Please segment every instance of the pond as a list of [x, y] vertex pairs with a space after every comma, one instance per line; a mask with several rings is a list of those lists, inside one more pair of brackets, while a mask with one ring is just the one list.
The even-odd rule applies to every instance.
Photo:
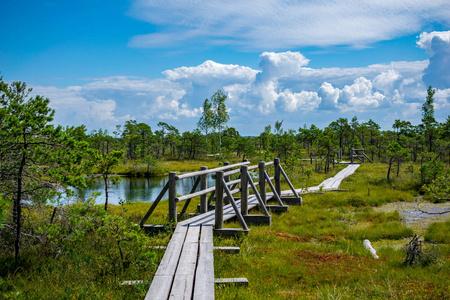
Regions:
[[[109, 185], [108, 194], [109, 204], [119, 204], [119, 202], [154, 202], [164, 187], [168, 180], [168, 176], [151, 178], [133, 177], [129, 177], [121, 176], [121, 181], [117, 184], [113, 184], [110, 180]], [[105, 198], [104, 183], [102, 177], [96, 177], [89, 180], [89, 187], [83, 190], [78, 191], [78, 196], [81, 198], [89, 198], [93, 192], [97, 192], [101, 193], [96, 199], [96, 203], [99, 204], [105, 203]], [[178, 180], [177, 187], [178, 194], [189, 194], [195, 182], [195, 178], [187, 178], [179, 181]], [[211, 187], [215, 185], [215, 182], [209, 175], [208, 180], [208, 186]], [[168, 191], [163, 198], [164, 199], [168, 199]], [[198, 186], [196, 190], [200, 190]]]

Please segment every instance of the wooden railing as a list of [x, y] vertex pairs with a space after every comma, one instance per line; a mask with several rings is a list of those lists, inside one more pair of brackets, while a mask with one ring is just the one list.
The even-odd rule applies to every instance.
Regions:
[[[233, 208], [244, 230], [248, 229], [243, 216], [248, 216], [248, 206], [249, 188], [252, 190], [258, 201], [260, 207], [265, 216], [269, 216], [267, 205], [266, 183], [270, 188], [274, 199], [275, 199], [281, 207], [283, 204], [281, 196], [281, 177], [284, 177], [295, 197], [300, 198], [294, 188], [285, 172], [280, 164], [280, 160], [278, 158], [271, 162], [261, 162], [257, 165], [249, 166], [250, 162], [246, 161], [235, 164], [229, 164], [225, 163], [223, 167], [211, 169], [202, 166], [200, 171], [177, 175], [176, 172], [169, 172], [169, 180], [148, 211], [145, 215], [140, 224], [142, 228], [151, 215], [160, 201], [168, 191], [169, 210], [168, 215], [169, 221], [176, 225], [178, 217], [185, 214], [191, 200], [196, 197], [200, 197], [200, 213], [206, 213], [213, 198], [215, 195], [215, 229], [221, 229], [223, 225], [223, 210], [224, 204], [229, 203]], [[177, 195], [177, 181], [195, 177], [194, 184], [189, 194], [185, 195]], [[215, 174], [215, 187], [208, 187], [207, 178], [209, 174]], [[258, 173], [259, 177], [257, 182], [253, 182], [250, 170], [259, 169]], [[273, 165], [274, 173], [274, 177], [270, 177], [265, 167]], [[240, 192], [240, 211], [233, 195]], [[177, 212], [177, 202], [186, 201], [180, 213]], [[230, 180], [231, 175], [240, 174], [238, 179]], [[199, 184], [200, 190], [196, 191]], [[259, 190], [256, 188], [259, 184]]]
[[356, 158], [360, 159], [360, 160], [363, 164], [364, 162], [365, 157], [367, 159], [372, 163], [374, 162], [365, 154], [365, 148], [357, 149], [352, 148], [350, 152], [351, 163], [353, 164], [355, 159]]

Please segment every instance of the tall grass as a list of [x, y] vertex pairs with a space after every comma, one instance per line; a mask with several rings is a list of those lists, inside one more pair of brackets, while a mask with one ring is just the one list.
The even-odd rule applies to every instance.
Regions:
[[[404, 254], [402, 248], [414, 233], [403, 221], [398, 212], [380, 212], [374, 209], [387, 203], [401, 201], [414, 201], [416, 173], [401, 173], [390, 182], [385, 179], [387, 166], [380, 164], [364, 164], [340, 186], [349, 192], [332, 192], [303, 195], [303, 206], [290, 206], [289, 212], [272, 216], [272, 226], [252, 226], [249, 234], [233, 238], [214, 237], [215, 246], [239, 246], [242, 252], [238, 255], [214, 252], [215, 278], [248, 277], [249, 287], [227, 286], [216, 287], [216, 299], [388, 299], [392, 298], [405, 299], [450, 299], [450, 269], [449, 222], [432, 224], [428, 229], [425, 238], [438, 244], [442, 254], [439, 263], [423, 267], [405, 267], [401, 264]], [[78, 208], [78, 217], [69, 222], [62, 217], [58, 221], [62, 228], [57, 230], [48, 224], [53, 208], [43, 206], [40, 211], [30, 211], [25, 226], [38, 232], [39, 228], [54, 235], [46, 237], [46, 244], [28, 239], [28, 245], [23, 249], [21, 266], [14, 266], [10, 252], [4, 246], [0, 255], [0, 298], [13, 299], [142, 299], [165, 251], [150, 246], [164, 246], [170, 241], [170, 230], [148, 237], [136, 227], [151, 204], [147, 202], [110, 206], [107, 216], [97, 208]], [[338, 165], [327, 174], [313, 174], [309, 178], [298, 169], [286, 170], [296, 188], [318, 185], [322, 181], [344, 168]], [[200, 166], [217, 167], [218, 163], [214, 161], [168, 163], [161, 163], [161, 167], [180, 172], [198, 170]], [[147, 224], [167, 224], [168, 201], [161, 201]], [[363, 239], [370, 239], [380, 258], [376, 261], [363, 246]], [[146, 280], [143, 284], [132, 286], [119, 286], [123, 280]], [[187, 212], [195, 212], [199, 199], [193, 199]], [[122, 243], [123, 259], [116, 242], [123, 237]], [[241, 227], [238, 222], [230, 222], [225, 227]], [[79, 236], [73, 237], [76, 228], [83, 228]], [[73, 239], [67, 239], [69, 228]], [[282, 189], [288, 189], [287, 183], [283, 183]], [[178, 203], [178, 212], [182, 207], [184, 203]]]

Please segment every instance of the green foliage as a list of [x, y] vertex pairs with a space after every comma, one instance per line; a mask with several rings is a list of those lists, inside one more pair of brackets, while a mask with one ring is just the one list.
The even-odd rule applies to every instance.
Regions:
[[450, 200], [450, 170], [447, 170], [445, 173], [434, 180], [429, 184], [425, 186], [425, 188], [429, 195], [433, 198], [435, 202], [445, 202]]
[[444, 168], [444, 164], [435, 157], [430, 161], [431, 162], [422, 165], [420, 169], [420, 172], [421, 184], [430, 184], [431, 182], [436, 180], [439, 175], [443, 172]]
[[221, 138], [222, 132], [230, 118], [226, 106], [225, 102], [227, 99], [227, 97], [220, 89], [213, 94], [211, 98], [211, 109], [213, 113], [212, 122], [214, 129], [218, 131], [219, 135], [219, 149], [221, 146]]
[[387, 148], [387, 153], [389, 164], [387, 175], [387, 180], [390, 180], [390, 174], [392, 165], [395, 161], [399, 161], [404, 158], [408, 156], [408, 150], [404, 148], [396, 141], [392, 142], [390, 142]]
[[159, 256], [149, 248], [155, 243], [149, 237], [142, 233], [139, 227], [117, 215], [108, 215], [101, 207], [93, 205], [92, 201], [59, 207], [52, 223], [48, 223], [48, 218], [40, 214], [31, 214], [24, 226], [36, 227], [33, 234], [40, 237], [40, 241], [25, 249], [22, 256], [22, 267], [18, 269], [11, 264], [12, 257], [5, 251], [0, 251], [0, 294], [12, 297], [19, 295], [26, 298], [35, 295], [39, 298], [64, 299], [74, 296], [78, 298], [116, 298], [129, 299], [143, 298], [148, 288], [147, 284], [129, 289], [119, 286], [120, 282], [126, 280], [135, 280], [148, 278], [148, 274], [155, 272]]
[[0, 230], [3, 226], [3, 223], [6, 219], [7, 217], [10, 204], [10, 201], [7, 201], [1, 193], [0, 195]]
[[203, 132], [205, 132], [205, 137], [207, 143], [208, 140], [208, 134], [210, 131], [210, 129], [214, 127], [214, 113], [212, 109], [212, 104], [210, 100], [206, 98], [203, 104], [203, 108], [202, 115], [197, 124], [198, 129]]
[[[108, 180], [112, 172], [113, 168], [119, 164], [119, 160], [123, 155], [123, 150], [117, 150], [113, 151], [109, 154], [105, 153], [101, 153], [97, 150], [90, 149], [91, 165], [95, 167], [98, 173], [102, 176], [104, 181], [105, 197], [106, 198], [105, 203], [105, 211], [107, 210], [108, 204]], [[114, 185], [120, 181], [120, 177], [116, 176], [111, 178]]]
[[53, 197], [59, 195], [69, 186], [77, 187], [84, 186], [83, 171], [83, 151], [87, 146], [87, 142], [78, 137], [83, 136], [85, 128], [69, 128], [65, 130], [60, 126], [56, 127], [49, 123], [53, 122], [54, 111], [48, 106], [50, 100], [41, 96], [29, 97], [32, 90], [27, 88], [25, 83], [19, 82], [14, 82], [8, 85], [0, 77], [0, 188], [7, 199], [12, 199], [13, 205], [13, 218], [12, 222], [15, 227], [15, 256], [18, 263], [21, 242], [22, 228], [22, 205], [25, 200], [43, 204]]

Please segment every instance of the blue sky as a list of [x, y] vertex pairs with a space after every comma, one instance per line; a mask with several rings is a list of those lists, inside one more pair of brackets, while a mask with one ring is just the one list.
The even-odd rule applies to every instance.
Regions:
[[103, 128], [111, 130], [130, 119], [148, 123], [154, 130], [160, 120], [174, 125], [182, 131], [194, 129], [200, 116], [203, 101], [220, 88], [228, 95], [229, 124], [244, 135], [260, 134], [266, 125], [273, 125], [276, 120], [284, 120], [284, 129], [296, 129], [313, 124], [323, 127], [340, 117], [357, 117], [362, 122], [372, 119], [386, 129], [390, 129], [395, 119], [409, 120], [414, 124], [420, 123], [421, 107], [429, 84], [437, 88], [435, 105], [437, 121], [443, 121], [450, 113], [450, 3], [446, 0], [431, 1], [424, 6], [423, 1], [305, 1], [269, 0], [229, 1], [203, 0], [69, 1], [3, 0], [0, 25], [3, 29], [0, 41], [0, 71], [5, 81], [24, 81], [38, 94], [48, 97], [56, 111], [55, 122], [64, 125], [87, 125], [89, 130]]

